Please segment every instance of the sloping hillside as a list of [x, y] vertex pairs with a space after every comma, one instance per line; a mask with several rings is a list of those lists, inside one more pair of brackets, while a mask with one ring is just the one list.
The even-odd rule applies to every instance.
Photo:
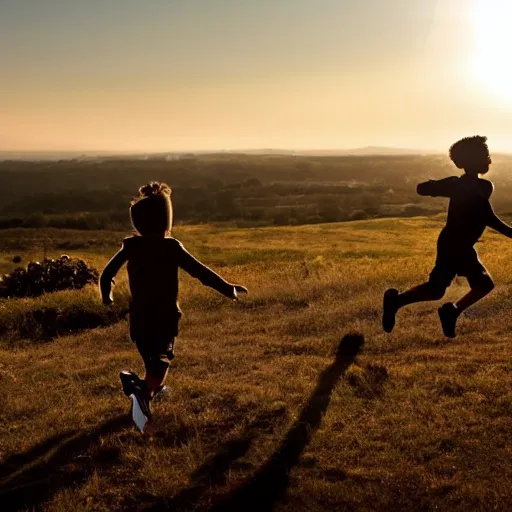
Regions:
[[[10, 338], [0, 344], [0, 494], [1, 510], [94, 511], [133, 510], [272, 510], [284, 511], [363, 510], [511, 510], [512, 446], [511, 318], [512, 242], [488, 232], [478, 251], [498, 284], [492, 295], [461, 318], [456, 340], [443, 338], [436, 314], [437, 303], [417, 305], [401, 312], [395, 332], [388, 336], [380, 330], [381, 293], [389, 286], [405, 287], [424, 279], [432, 266], [439, 218], [393, 219], [297, 227], [226, 230], [209, 226], [181, 228], [175, 234], [191, 251], [231, 281], [246, 284], [251, 294], [240, 303], [232, 303], [184, 275], [182, 303], [185, 314], [169, 379], [170, 394], [154, 407], [154, 421], [141, 436], [127, 418], [129, 403], [120, 390], [117, 373], [123, 369], [143, 370], [124, 323], [43, 342]], [[124, 234], [62, 232], [59, 244], [67, 237], [71, 255], [80, 255], [97, 266], [105, 263]], [[25, 260], [38, 256], [38, 244], [26, 243], [1, 254], [2, 269], [9, 272], [15, 249]], [[341, 340], [349, 333], [364, 334], [365, 343], [359, 356], [337, 352]], [[92, 291], [84, 290], [68, 298], [79, 309], [81, 298], [89, 304]], [[14, 301], [0, 301], [4, 316], [22, 306]], [[54, 234], [46, 248], [49, 257], [60, 254]], [[448, 299], [465, 292], [464, 281], [454, 283]], [[117, 285], [118, 298], [127, 293], [123, 275]], [[26, 231], [26, 237], [48, 235]]]

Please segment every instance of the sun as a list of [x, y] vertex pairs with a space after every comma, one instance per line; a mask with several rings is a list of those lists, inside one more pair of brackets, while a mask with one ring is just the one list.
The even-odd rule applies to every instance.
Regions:
[[474, 50], [471, 57], [471, 71], [474, 79], [480, 82], [488, 93], [493, 95], [494, 99], [512, 101], [512, 65], [511, 61], [512, 47], [512, 0], [472, 0], [471, 20], [474, 38]]

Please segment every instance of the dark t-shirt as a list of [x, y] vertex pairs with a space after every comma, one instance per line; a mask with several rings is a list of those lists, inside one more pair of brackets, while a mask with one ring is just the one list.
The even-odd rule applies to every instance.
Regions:
[[472, 247], [479, 239], [490, 222], [493, 213], [489, 200], [494, 187], [490, 181], [467, 175], [460, 177], [450, 177], [440, 180], [432, 180], [418, 185], [418, 193], [422, 195], [446, 197], [450, 198], [446, 225], [443, 229], [438, 240], [438, 247], [454, 250]]
[[179, 283], [177, 270], [181, 268], [205, 285], [213, 288], [229, 298], [234, 297], [234, 287], [213, 271], [191, 255], [178, 240], [171, 238], [135, 236], [124, 239], [121, 249], [108, 263], [99, 279], [102, 297], [109, 297], [112, 279], [126, 261], [131, 295], [130, 318], [130, 330], [133, 337], [145, 336], [160, 337], [174, 329], [181, 314], [178, 302]]

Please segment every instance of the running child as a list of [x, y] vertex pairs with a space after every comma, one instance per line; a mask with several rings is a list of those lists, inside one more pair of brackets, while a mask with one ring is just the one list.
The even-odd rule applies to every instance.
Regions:
[[134, 395], [141, 410], [147, 419], [151, 416], [150, 403], [153, 398], [163, 387], [170, 361], [174, 358], [174, 342], [178, 334], [178, 324], [182, 314], [178, 301], [179, 280], [177, 269], [181, 268], [207, 286], [211, 287], [230, 299], [237, 300], [239, 293], [247, 293], [247, 288], [226, 281], [191, 255], [178, 240], [169, 236], [172, 223], [171, 189], [165, 183], [151, 182], [139, 189], [139, 197], [133, 200], [130, 207], [131, 221], [137, 235], [123, 239], [122, 247], [107, 264], [100, 278], [100, 293], [104, 304], [112, 304], [112, 280], [126, 261], [131, 295], [130, 310], [130, 337], [135, 344], [143, 360], [145, 368], [145, 376], [143, 380], [132, 372], [121, 372], [120, 377], [126, 396]]
[[493, 188], [493, 184], [479, 176], [488, 173], [491, 160], [485, 136], [465, 137], [453, 144], [449, 151], [450, 158], [458, 169], [463, 169], [465, 174], [459, 177], [454, 176], [439, 180], [430, 180], [417, 186], [417, 193], [422, 196], [445, 197], [450, 198], [446, 225], [440, 233], [437, 244], [437, 256], [435, 264], [428, 281], [401, 293], [396, 289], [389, 289], [384, 293], [382, 323], [384, 331], [391, 333], [395, 324], [395, 316], [399, 309], [411, 303], [441, 299], [457, 274], [466, 277], [471, 289], [455, 303], [446, 303], [437, 310], [445, 336], [453, 338], [456, 334], [456, 322], [462, 312], [488, 294], [494, 287], [493, 280], [479, 259], [474, 245], [479, 240], [487, 226], [512, 239], [512, 228], [500, 220], [494, 212], [489, 201]]

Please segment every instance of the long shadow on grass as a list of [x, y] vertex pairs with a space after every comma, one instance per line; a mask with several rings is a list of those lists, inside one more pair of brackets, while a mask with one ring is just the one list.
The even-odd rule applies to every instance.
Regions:
[[289, 430], [280, 446], [263, 466], [245, 483], [231, 494], [212, 507], [211, 512], [238, 511], [271, 511], [275, 503], [283, 497], [289, 485], [289, 475], [293, 467], [297, 464], [302, 453], [311, 440], [314, 432], [318, 429], [329, 405], [332, 393], [337, 383], [352, 363], [364, 344], [364, 336], [357, 334], [349, 334], [344, 336], [339, 345], [335, 360], [331, 365], [322, 372], [317, 385], [301, 412], [300, 416]]
[[41, 504], [47, 501], [59, 490], [73, 486], [86, 480], [95, 468], [113, 466], [119, 457], [119, 452], [115, 449], [102, 451], [93, 458], [88, 454], [92, 445], [98, 444], [100, 436], [119, 431], [131, 425], [131, 418], [125, 414], [114, 418], [96, 428], [85, 433], [81, 432], [71, 431], [51, 437], [33, 448], [23, 453], [11, 456], [0, 465], [0, 509], [4, 512], [16, 511], [22, 509], [38, 509]]
[[217, 451], [215, 455], [208, 460], [191, 475], [191, 484], [172, 498], [157, 497], [147, 494], [142, 494], [126, 501], [122, 506], [128, 510], [135, 510], [157, 512], [172, 511], [176, 512], [193, 510], [203, 495], [213, 487], [225, 484], [228, 471], [234, 462], [245, 455], [251, 444], [252, 438], [243, 436], [224, 443]]
[[128, 500], [123, 504], [126, 509], [156, 512], [171, 511], [176, 512], [194, 510], [198, 507], [203, 495], [212, 489], [226, 484], [227, 476], [235, 461], [245, 456], [253, 441], [262, 432], [272, 433], [277, 423], [286, 419], [286, 408], [283, 407], [260, 414], [256, 420], [249, 423], [241, 435], [222, 444], [213, 456], [209, 457], [199, 468], [194, 471], [190, 477], [190, 485], [171, 498], [162, 497], [146, 494], [141, 494]]

